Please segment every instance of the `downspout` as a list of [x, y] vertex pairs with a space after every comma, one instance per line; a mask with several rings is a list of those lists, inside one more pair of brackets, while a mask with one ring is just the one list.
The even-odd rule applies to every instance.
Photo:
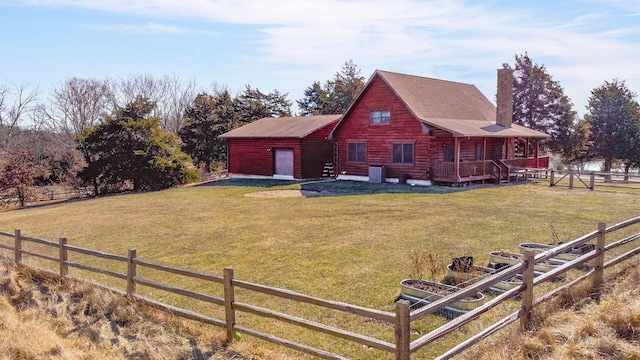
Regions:
[[230, 178], [230, 161], [229, 144], [229, 139], [227, 138], [225, 142], [226, 142], [226, 152], [227, 156], [226, 157], [226, 162], [227, 174]]

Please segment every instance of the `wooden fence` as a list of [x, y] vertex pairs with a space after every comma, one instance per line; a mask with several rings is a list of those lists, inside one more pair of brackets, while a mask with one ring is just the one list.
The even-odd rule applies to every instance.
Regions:
[[[525, 252], [525, 260], [439, 300], [412, 311], [409, 301], [401, 300], [396, 302], [395, 312], [382, 311], [309, 296], [287, 290], [257, 284], [236, 279], [232, 268], [224, 268], [222, 276], [214, 275], [156, 263], [138, 258], [135, 249], [129, 250], [127, 256], [116, 255], [69, 245], [64, 237], [56, 242], [23, 235], [19, 229], [12, 233], [0, 232], [0, 238], [7, 237], [13, 238], [13, 245], [0, 243], [0, 249], [12, 251], [16, 263], [24, 264], [23, 254], [57, 263], [60, 277], [81, 280], [70, 275], [69, 270], [73, 268], [98, 273], [126, 281], [126, 291], [101, 284], [96, 284], [114, 292], [179, 316], [226, 329], [227, 341], [235, 341], [237, 332], [252, 336], [326, 359], [346, 359], [343, 356], [285, 339], [238, 324], [236, 314], [242, 312], [283, 322], [394, 354], [396, 359], [407, 360], [420, 349], [452, 332], [506, 301], [521, 295], [521, 308], [441, 355], [438, 359], [447, 359], [452, 357], [499, 330], [519, 320], [522, 326], [528, 326], [535, 306], [578, 282], [591, 278], [597, 295], [603, 281], [603, 270], [628, 259], [640, 253], [640, 246], [605, 261], [605, 253], [640, 239], [640, 231], [606, 245], [607, 235], [640, 223], [640, 215], [609, 227], [602, 223], [598, 223], [598, 229], [578, 238], [536, 255], [531, 252]], [[391, 324], [393, 343], [262, 307], [236, 301], [235, 289], [242, 289], [351, 314], [361, 317]], [[512, 277], [523, 273], [523, 284], [492, 299], [481, 306], [411, 341], [411, 324], [457, 301], [484, 290], [501, 281]], [[220, 319], [171, 305], [137, 294], [137, 285], [146, 286], [218, 306], [224, 309], [224, 319]], [[218, 284], [223, 287], [224, 297], [218, 297], [154, 281], [138, 276], [138, 270], [143, 267]], [[534, 278], [533, 266], [591, 241], [596, 241], [596, 249], [549, 272]], [[554, 279], [572, 269], [579, 267], [590, 261], [596, 265], [590, 271], [566, 284], [553, 290], [538, 298], [534, 298], [533, 291], [535, 286]], [[128, 272], [122, 273], [75, 262], [70, 259], [70, 254], [80, 254], [125, 264]], [[28, 242], [58, 249], [56, 257], [36, 252], [26, 248]]]
[[620, 173], [586, 172], [572, 170], [560, 171], [551, 169], [549, 178], [550, 182], [550, 186], [564, 185], [570, 188], [576, 187], [584, 187], [591, 190], [594, 190], [596, 186], [617, 187], [633, 188], [640, 189], [640, 175]]

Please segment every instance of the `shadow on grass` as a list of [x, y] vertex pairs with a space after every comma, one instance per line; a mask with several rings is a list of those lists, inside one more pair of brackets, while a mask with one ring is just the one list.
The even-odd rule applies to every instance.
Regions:
[[343, 180], [324, 180], [304, 181], [265, 179], [235, 179], [231, 178], [212, 181], [197, 185], [198, 186], [228, 186], [251, 187], [274, 190], [272, 191], [298, 189], [302, 191], [304, 196], [309, 197], [337, 196], [356, 195], [379, 194], [444, 194], [496, 186], [497, 185], [476, 185], [461, 187], [439, 186], [434, 185], [430, 186], [416, 186], [385, 183], [380, 184], [364, 182]]

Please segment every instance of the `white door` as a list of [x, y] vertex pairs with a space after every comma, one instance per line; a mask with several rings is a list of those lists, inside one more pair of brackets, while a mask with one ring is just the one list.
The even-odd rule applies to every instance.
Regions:
[[293, 149], [275, 149], [275, 175], [288, 176], [294, 177], [294, 154]]

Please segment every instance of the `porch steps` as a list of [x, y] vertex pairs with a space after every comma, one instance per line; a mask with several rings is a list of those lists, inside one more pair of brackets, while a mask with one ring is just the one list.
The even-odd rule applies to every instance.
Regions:
[[323, 170], [323, 177], [329, 177], [334, 178], [335, 176], [335, 174], [333, 164], [330, 160], [327, 160], [325, 163]]

